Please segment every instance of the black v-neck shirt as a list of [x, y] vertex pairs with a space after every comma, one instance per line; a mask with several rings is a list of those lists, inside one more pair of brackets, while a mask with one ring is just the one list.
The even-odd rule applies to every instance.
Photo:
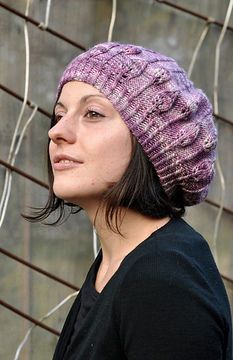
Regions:
[[75, 338], [78, 332], [84, 322], [86, 316], [90, 310], [94, 305], [99, 295], [95, 288], [95, 280], [99, 265], [99, 262], [96, 262], [95, 267], [94, 265], [93, 271], [90, 275], [88, 279], [84, 284], [82, 288], [82, 293], [80, 301], [80, 307], [74, 324], [72, 333], [69, 345], [67, 347], [66, 354], [72, 346], [73, 341], [75, 341]]
[[91, 267], [84, 283], [71, 309], [64, 326], [54, 354], [53, 360], [226, 360], [232, 360], [232, 330], [230, 308], [225, 289], [208, 245], [201, 235], [182, 219], [173, 219], [152, 234], [125, 257], [117, 270], [101, 292], [97, 293], [94, 287], [95, 278], [102, 259], [102, 250], [98, 255]]

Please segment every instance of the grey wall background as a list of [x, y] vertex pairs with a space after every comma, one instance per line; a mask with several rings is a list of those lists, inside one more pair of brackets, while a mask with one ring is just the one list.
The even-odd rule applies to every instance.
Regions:
[[[58, 227], [50, 227], [39, 224], [30, 224], [22, 219], [20, 213], [27, 211], [28, 206], [43, 206], [48, 191], [13, 172], [12, 191], [4, 223], [0, 231], [0, 246], [77, 285], [81, 285], [93, 259], [92, 242], [92, 229], [84, 213], [70, 217], [67, 222]], [[152, 0], [118, 0], [116, 21], [113, 33], [113, 41], [130, 42], [150, 47], [175, 58], [187, 71], [194, 50], [205, 24], [202, 20]], [[28, 23], [30, 47], [30, 72], [29, 99], [48, 111], [52, 111], [57, 82], [66, 64], [81, 51], [73, 46]], [[1, 269], [0, 286], [0, 297], [7, 302], [38, 319], [69, 294], [72, 290], [51, 280], [0, 254]], [[88, 47], [102, 41], [106, 42], [112, 7], [112, 0], [52, 0], [49, 27]], [[219, 113], [224, 117], [231, 119], [232, 125], [218, 119], [219, 135], [218, 151], [226, 183], [225, 207], [233, 211], [233, 189], [232, 184], [233, 162], [233, 116], [232, 112], [233, 72], [232, 62], [233, 54], [233, 31], [227, 31], [221, 49], [219, 84]], [[22, 96], [24, 92], [25, 50], [23, 27], [24, 21], [11, 13], [0, 7], [0, 82]], [[45, 157], [49, 119], [38, 112], [26, 134], [16, 162], [16, 166], [47, 183]], [[212, 24], [198, 56], [192, 76], [193, 81], [207, 93], [213, 101], [213, 86], [216, 43], [222, 29]], [[31, 324], [2, 306], [0, 316], [0, 359], [13, 359], [16, 349]], [[13, 132], [22, 103], [1, 89], [0, 94], [0, 159], [6, 161]], [[221, 219], [217, 247], [220, 271], [233, 279], [233, 250], [232, 231], [233, 217], [230, 212], [224, 211]], [[58, 337], [36, 327], [20, 358], [22, 359], [42, 360], [51, 358]], [[186, 220], [205, 236], [211, 247], [213, 246], [213, 234], [218, 208], [205, 202], [188, 210]], [[223, 22], [228, 6], [228, 0], [171, 0], [173, 4], [181, 5]], [[45, 323], [60, 330], [73, 300], [71, 300], [49, 319]], [[31, 2], [29, 15], [40, 22], [44, 20], [46, 5], [46, 0], [35, 0]], [[207, 198], [219, 204], [220, 198], [220, 179], [217, 173]], [[26, 6], [26, 0], [4, 0], [6, 4], [24, 13]], [[233, 285], [225, 281], [229, 297], [233, 308]], [[3, 188], [5, 168], [0, 165], [0, 195]], [[32, 110], [27, 106], [24, 117], [24, 123]], [[233, 15], [229, 25], [233, 26]]]

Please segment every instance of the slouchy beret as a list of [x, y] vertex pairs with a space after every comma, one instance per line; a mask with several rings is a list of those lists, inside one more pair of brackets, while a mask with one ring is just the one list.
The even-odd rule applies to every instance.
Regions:
[[214, 165], [216, 157], [217, 132], [212, 115], [212, 107], [206, 95], [189, 80], [184, 70], [171, 58], [152, 50], [130, 44], [124, 44], [108, 42], [97, 45], [73, 59], [66, 68], [61, 78], [58, 86], [57, 97], [59, 97], [62, 88], [67, 82], [75, 80], [84, 82], [94, 86], [111, 102], [141, 146], [154, 167], [166, 194], [171, 198], [176, 189], [182, 190], [185, 206], [191, 206], [204, 200], [208, 192], [209, 185], [215, 173]]

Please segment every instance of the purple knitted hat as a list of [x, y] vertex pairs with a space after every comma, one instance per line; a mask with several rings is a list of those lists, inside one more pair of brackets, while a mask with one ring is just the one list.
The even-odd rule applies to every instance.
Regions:
[[103, 43], [97, 45], [75, 58], [66, 68], [59, 83], [57, 97], [58, 97], [65, 83], [74, 80], [85, 82], [99, 89], [108, 99], [119, 113], [132, 133], [141, 145], [144, 151], [153, 165], [163, 188], [170, 198], [177, 187], [183, 191], [185, 205], [190, 206], [201, 202], [207, 195], [209, 185], [215, 173], [214, 166], [216, 155], [215, 150], [217, 142], [217, 131], [213, 121], [211, 104], [204, 93], [199, 89], [195, 88], [192, 82], [187, 78], [186, 72], [177, 65], [175, 60], [159, 53], [139, 46], [115, 43]]

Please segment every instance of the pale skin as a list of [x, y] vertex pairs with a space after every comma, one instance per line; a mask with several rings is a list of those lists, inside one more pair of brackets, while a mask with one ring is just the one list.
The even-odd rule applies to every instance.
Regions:
[[161, 219], [151, 218], [130, 209], [124, 212], [124, 216], [119, 229], [124, 237], [109, 229], [105, 222], [104, 209], [100, 205], [104, 192], [121, 178], [129, 163], [132, 155], [132, 137], [129, 130], [122, 119], [109, 100], [94, 87], [83, 82], [71, 81], [64, 85], [61, 94], [55, 107], [55, 113], [57, 121], [56, 125], [50, 129], [49, 136], [51, 140], [49, 150], [54, 177], [53, 192], [60, 198], [78, 205], [84, 209], [93, 224], [98, 207], [99, 209], [95, 222], [95, 227], [101, 243], [103, 257], [97, 275], [95, 284], [96, 290], [100, 292], [118, 268], [124, 257], [143, 241], [154, 231], [169, 222], [169, 217]]

